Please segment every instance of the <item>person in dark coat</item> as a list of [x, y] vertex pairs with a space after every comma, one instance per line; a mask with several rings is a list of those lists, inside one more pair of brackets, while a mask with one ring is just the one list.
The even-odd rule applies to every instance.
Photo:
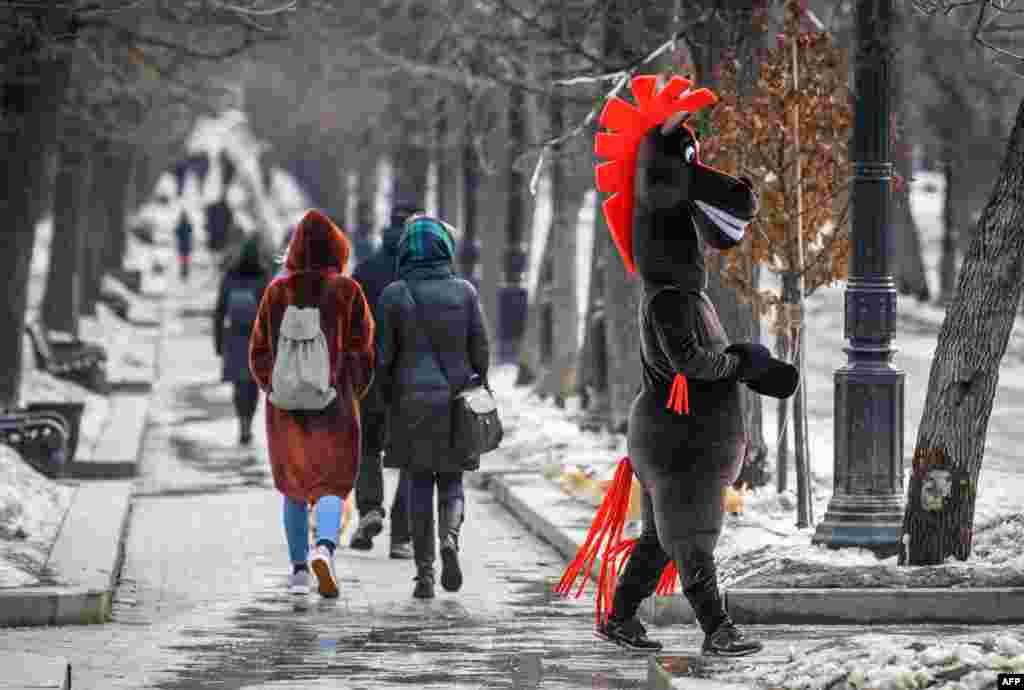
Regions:
[[222, 279], [215, 308], [213, 333], [216, 352], [222, 359], [222, 381], [234, 384], [233, 399], [239, 426], [239, 444], [248, 446], [252, 440], [252, 422], [259, 399], [259, 388], [251, 373], [249, 365], [249, 340], [258, 313], [258, 309], [270, 277], [263, 263], [259, 240], [256, 236], [250, 236], [242, 245], [240, 253]]
[[451, 402], [453, 395], [476, 382], [487, 385], [489, 343], [478, 293], [471, 283], [454, 275], [452, 264], [456, 245], [449, 225], [421, 214], [408, 219], [398, 245], [398, 280], [383, 290], [378, 306], [378, 383], [389, 412], [389, 434], [385, 465], [403, 469], [409, 474], [409, 499], [416, 570], [415, 598], [434, 597], [434, 566], [437, 548], [434, 531], [434, 486], [438, 486], [438, 535], [442, 561], [441, 585], [448, 591], [458, 591], [462, 585], [458, 538], [465, 514], [462, 474], [479, 468], [479, 457], [465, 457], [451, 449]]
[[193, 251], [194, 234], [193, 227], [188, 218], [187, 212], [182, 209], [175, 232], [180, 271], [180, 276], [182, 280], [187, 280], [189, 276], [191, 255]]
[[[357, 508], [360, 520], [350, 542], [351, 549], [372, 550], [372, 539], [382, 531], [385, 514], [383, 507], [384, 492], [383, 488], [382, 455], [386, 433], [387, 411], [374, 384], [363, 403], [363, 446], [355, 492]], [[398, 242], [407, 218], [422, 211], [415, 203], [401, 201], [396, 204], [392, 212], [391, 223], [383, 232], [382, 244], [376, 252], [357, 266], [352, 278], [361, 285], [376, 321], [379, 297], [386, 287], [397, 279]], [[391, 514], [390, 557], [410, 560], [413, 556], [406, 498], [408, 492], [407, 477], [402, 472], [392, 503]]]

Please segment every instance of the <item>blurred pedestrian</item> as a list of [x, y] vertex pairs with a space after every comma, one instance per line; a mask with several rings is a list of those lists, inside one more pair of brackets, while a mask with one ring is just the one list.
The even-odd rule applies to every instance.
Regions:
[[[350, 542], [351, 549], [372, 550], [372, 539], [382, 531], [385, 514], [383, 506], [384, 494], [382, 460], [388, 417], [378, 386], [373, 385], [363, 404], [363, 446], [355, 492], [360, 520]], [[400, 200], [393, 208], [390, 225], [383, 232], [382, 244], [376, 252], [356, 267], [352, 277], [362, 286], [376, 321], [379, 296], [389, 284], [397, 279], [398, 244], [406, 218], [423, 211], [417, 204]], [[407, 479], [403, 471], [400, 476], [391, 506], [390, 557], [398, 559], [412, 559], [413, 552], [406, 499]]]
[[181, 212], [178, 223], [175, 229], [176, 242], [179, 261], [179, 273], [182, 280], [184, 281], [188, 279], [190, 272], [190, 265], [193, 248], [194, 236], [193, 227], [188, 218], [187, 212], [183, 209]]
[[259, 388], [251, 373], [249, 365], [249, 341], [258, 313], [259, 305], [271, 276], [264, 263], [259, 237], [251, 234], [242, 244], [240, 251], [229, 266], [220, 286], [214, 317], [214, 341], [217, 354], [222, 357], [222, 380], [233, 384], [233, 400], [239, 427], [239, 444], [249, 446], [252, 439], [252, 422], [259, 399]]
[[389, 436], [384, 465], [404, 469], [410, 478], [408, 491], [416, 570], [415, 598], [434, 598], [434, 564], [437, 550], [434, 531], [434, 487], [438, 489], [438, 532], [442, 563], [441, 586], [448, 591], [459, 591], [463, 577], [458, 559], [460, 530], [466, 514], [462, 472], [479, 469], [479, 457], [465, 457], [451, 447], [451, 404], [454, 395], [477, 382], [487, 386], [489, 344], [478, 293], [471, 283], [454, 275], [452, 264], [456, 245], [452, 229], [437, 219], [418, 214], [408, 219], [398, 245], [398, 280], [385, 288], [377, 305], [379, 318], [377, 384], [390, 412]]
[[[271, 282], [261, 303], [250, 346], [250, 367], [261, 389], [268, 395], [266, 417], [269, 453], [276, 487], [284, 496], [284, 523], [293, 570], [288, 591], [299, 595], [308, 591], [308, 570], [313, 569], [321, 596], [336, 597], [339, 591], [333, 563], [344, 501], [355, 482], [361, 438], [360, 404], [374, 373], [374, 321], [359, 284], [341, 273], [351, 250], [348, 238], [321, 211], [308, 211], [293, 235], [285, 264], [287, 273]], [[326, 406], [318, 409], [292, 405], [285, 410], [281, 384], [295, 382], [283, 376], [297, 346], [309, 345], [314, 357], [320, 342], [324, 369], [317, 368], [318, 360], [304, 360], [300, 349], [298, 361], [314, 365], [308, 370], [301, 367], [295, 372], [303, 377], [321, 372], [324, 388], [315, 391], [325, 397]], [[316, 509], [317, 541], [307, 557], [310, 505]], [[306, 319], [310, 309], [319, 309], [319, 323]]]

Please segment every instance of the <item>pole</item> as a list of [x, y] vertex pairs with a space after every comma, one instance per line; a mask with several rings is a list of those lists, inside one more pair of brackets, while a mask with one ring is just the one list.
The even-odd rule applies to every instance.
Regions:
[[851, 275], [845, 294], [845, 328], [847, 364], [835, 371], [835, 421], [834, 492], [823, 521], [819, 524], [812, 542], [835, 548], [851, 546], [870, 548], [882, 555], [897, 554], [903, 515], [904, 472], [903, 462], [904, 373], [893, 365], [897, 292], [891, 270], [892, 240], [889, 221], [892, 171], [889, 133], [892, 0], [858, 0], [855, 81], [856, 100], [853, 144], [854, 160]]

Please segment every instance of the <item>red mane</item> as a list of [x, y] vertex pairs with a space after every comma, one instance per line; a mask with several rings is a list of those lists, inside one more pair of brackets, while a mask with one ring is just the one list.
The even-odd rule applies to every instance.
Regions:
[[641, 75], [631, 79], [630, 90], [636, 102], [636, 106], [619, 97], [613, 97], [606, 104], [599, 118], [599, 124], [607, 130], [596, 134], [595, 151], [597, 156], [607, 160], [595, 167], [597, 191], [612, 194], [601, 205], [615, 244], [629, 272], [635, 272], [632, 248], [631, 224], [634, 200], [633, 193], [636, 155], [641, 138], [651, 129], [662, 124], [671, 116], [682, 111], [694, 113], [717, 101], [717, 97], [706, 88], [690, 91], [691, 81], [678, 76], [673, 77], [659, 92], [656, 75]]

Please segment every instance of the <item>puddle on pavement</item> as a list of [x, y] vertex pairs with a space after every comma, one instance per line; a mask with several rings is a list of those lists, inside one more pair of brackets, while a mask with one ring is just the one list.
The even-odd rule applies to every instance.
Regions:
[[[557, 597], [549, 601], [549, 584], [517, 577], [513, 592], [502, 602], [503, 610], [475, 613], [472, 602], [443, 597], [428, 602], [402, 601], [387, 605], [317, 600], [314, 594], [300, 605], [293, 596], [261, 594], [254, 602], [232, 613], [221, 630], [184, 630], [188, 643], [170, 647], [187, 658], [154, 687], [176, 690], [187, 688], [309, 687], [386, 688], [560, 688], [646, 688], [646, 658], [622, 654], [591, 636], [591, 607], [558, 608], [565, 602]], [[549, 644], [551, 625], [566, 629], [565, 640]]]

